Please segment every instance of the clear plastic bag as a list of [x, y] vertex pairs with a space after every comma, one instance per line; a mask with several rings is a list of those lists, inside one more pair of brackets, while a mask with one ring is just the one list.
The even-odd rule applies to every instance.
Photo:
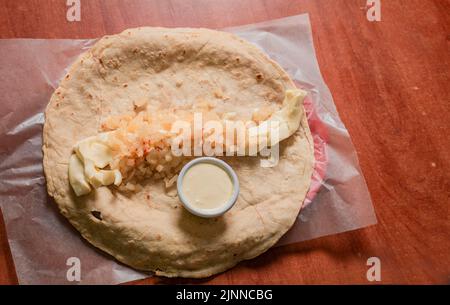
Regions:
[[[87, 284], [92, 283], [112, 284], [148, 277], [150, 273], [139, 272], [121, 264], [86, 242], [80, 235], [58, 211], [56, 206], [47, 195], [42, 165], [42, 128], [44, 121], [43, 112], [51, 95], [68, 68], [78, 55], [87, 50], [97, 40], [39, 39], [0, 39], [0, 88], [1, 98], [0, 119], [0, 201], [10, 246], [19, 282], [23, 284], [70, 284], [66, 277], [68, 267], [66, 263], [69, 257], [78, 257], [81, 262], [81, 283]], [[348, 133], [337, 113], [330, 93], [321, 76], [314, 50], [308, 15], [300, 15], [271, 21], [226, 29], [257, 45], [282, 66], [300, 86], [310, 93], [306, 105], [309, 121], [314, 138], [316, 162], [312, 185], [304, 206], [291, 230], [281, 239], [278, 245], [292, 243], [365, 227], [376, 223], [376, 218], [368, 191], [358, 163], [357, 156]]]

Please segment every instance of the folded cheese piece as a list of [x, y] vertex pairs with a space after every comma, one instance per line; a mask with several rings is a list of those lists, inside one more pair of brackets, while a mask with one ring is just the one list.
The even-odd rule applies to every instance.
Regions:
[[113, 184], [120, 185], [122, 181], [122, 176], [119, 170], [105, 170], [104, 168], [109, 165], [113, 158], [113, 151], [108, 144], [108, 140], [110, 133], [100, 133], [99, 135], [89, 137], [77, 143], [74, 148], [75, 153], [71, 155], [69, 163], [69, 180], [72, 187], [77, 196], [81, 196], [87, 194], [92, 190], [91, 186], [96, 188]]
[[83, 163], [76, 154], [72, 154], [69, 161], [69, 178], [70, 184], [72, 188], [77, 196], [81, 196], [87, 194], [91, 191], [91, 187], [84, 174], [84, 167]]

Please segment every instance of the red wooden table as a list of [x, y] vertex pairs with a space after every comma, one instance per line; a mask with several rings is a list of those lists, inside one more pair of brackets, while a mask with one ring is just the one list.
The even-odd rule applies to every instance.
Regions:
[[[119, 32], [129, 27], [146, 26], [182, 26], [218, 28], [262, 21], [306, 12], [310, 14], [317, 56], [323, 76], [333, 94], [337, 108], [352, 137], [375, 207], [379, 223], [369, 228], [272, 249], [255, 259], [241, 264], [229, 271], [205, 280], [189, 280], [153, 278], [136, 283], [184, 283], [189, 282], [215, 284], [366, 283], [367, 259], [373, 256], [381, 258], [381, 283], [450, 283], [450, 230], [449, 223], [450, 183], [450, 143], [448, 133], [450, 129], [450, 49], [450, 0], [381, 0], [381, 22], [369, 22], [366, 17], [366, 0], [200, 0], [196, 1], [94, 0], [81, 0], [81, 21], [69, 23], [66, 19], [66, 0], [0, 0], [0, 38], [90, 38]], [[3, 222], [0, 227], [0, 284], [17, 283]]]

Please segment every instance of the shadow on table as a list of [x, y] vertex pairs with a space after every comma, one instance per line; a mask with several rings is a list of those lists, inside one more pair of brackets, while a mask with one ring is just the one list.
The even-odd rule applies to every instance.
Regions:
[[[241, 262], [231, 269], [227, 271], [202, 279], [168, 278], [154, 276], [152, 283], [157, 284], [210, 284], [216, 277], [220, 277], [224, 272], [237, 272], [252, 269], [263, 269], [271, 265], [280, 263], [286, 258], [295, 254], [297, 260], [301, 261], [303, 257], [307, 256], [313, 252], [321, 252], [334, 257], [344, 263], [351, 260], [356, 256], [366, 257], [364, 255], [372, 252], [365, 236], [365, 229], [363, 229], [320, 238], [284, 246], [272, 248], [267, 251], [256, 258], [246, 261]], [[253, 282], [251, 281], [238, 282], [243, 284]], [[230, 284], [234, 283], [230, 279]]]

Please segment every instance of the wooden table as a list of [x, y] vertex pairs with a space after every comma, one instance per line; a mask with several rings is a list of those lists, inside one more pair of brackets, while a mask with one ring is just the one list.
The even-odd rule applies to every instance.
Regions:
[[[366, 19], [365, 0], [230, 0], [173, 1], [115, 0], [81, 0], [81, 22], [66, 22], [66, 0], [0, 0], [0, 38], [90, 38], [119, 32], [128, 27], [147, 26], [184, 26], [216, 28], [257, 22], [306, 12], [310, 14], [316, 50], [322, 74], [332, 93], [340, 115], [351, 135], [374, 203], [379, 223], [369, 228], [273, 249], [251, 261], [245, 262], [226, 272], [206, 280], [169, 280], [158, 278], [144, 280], [137, 283], [277, 284], [366, 283], [367, 259], [373, 256], [380, 257], [382, 283], [450, 283], [450, 232], [449, 223], [450, 181], [450, 114], [450, 52], [449, 48], [450, 28], [450, 0], [381, 0], [381, 22], [370, 22]], [[0, 226], [0, 284], [17, 283], [3, 222]]]

